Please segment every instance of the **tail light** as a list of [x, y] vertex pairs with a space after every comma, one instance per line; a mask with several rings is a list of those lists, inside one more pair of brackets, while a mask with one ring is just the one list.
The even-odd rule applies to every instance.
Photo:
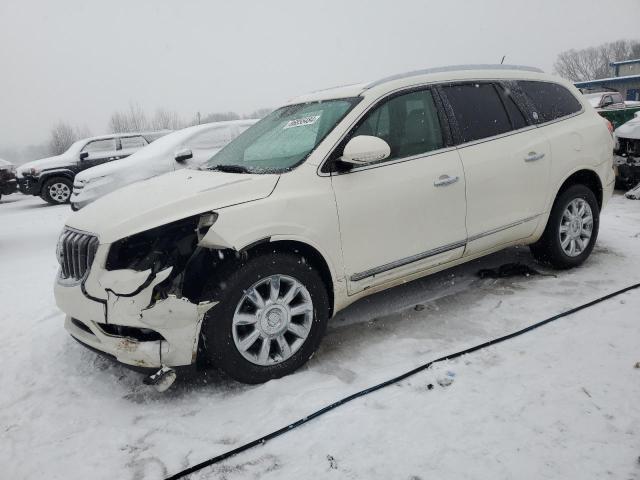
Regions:
[[605, 119], [606, 124], [609, 131], [613, 138], [613, 136], [614, 128], [612, 123], [607, 119]]

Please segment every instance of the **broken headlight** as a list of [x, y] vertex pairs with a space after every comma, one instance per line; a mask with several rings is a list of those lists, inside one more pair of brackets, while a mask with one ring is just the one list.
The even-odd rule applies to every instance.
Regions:
[[122, 239], [114, 243], [110, 248], [106, 263], [106, 270], [131, 269], [138, 271], [150, 270], [157, 272], [169, 266], [176, 266], [190, 257], [200, 240], [217, 219], [217, 214], [210, 212], [192, 216], [142, 232]]

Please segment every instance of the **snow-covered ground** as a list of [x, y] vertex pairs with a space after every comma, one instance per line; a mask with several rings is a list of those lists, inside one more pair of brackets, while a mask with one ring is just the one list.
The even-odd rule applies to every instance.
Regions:
[[[159, 479], [279, 428], [333, 401], [440, 356], [510, 332], [640, 280], [640, 203], [617, 195], [603, 214], [599, 242], [590, 260], [582, 267], [568, 272], [552, 272], [534, 264], [526, 248], [514, 248], [366, 299], [339, 313], [332, 322], [318, 354], [297, 374], [259, 386], [244, 386], [209, 373], [203, 380], [183, 380], [162, 395], [141, 384], [141, 376], [94, 354], [74, 342], [63, 329], [63, 317], [54, 304], [52, 286], [57, 267], [54, 252], [58, 234], [70, 210], [65, 206], [48, 206], [40, 200], [15, 194], [1, 199], [0, 205], [0, 477], [15, 479]], [[271, 442], [193, 475], [192, 479], [311, 478], [455, 479], [468, 478], [640, 479], [640, 369], [633, 366], [640, 361], [640, 291], [633, 291], [518, 338], [434, 368], [364, 398], [352, 402]], [[479, 280], [477, 270], [516, 261], [551, 275]], [[450, 386], [440, 386], [437, 380], [452, 379]]]

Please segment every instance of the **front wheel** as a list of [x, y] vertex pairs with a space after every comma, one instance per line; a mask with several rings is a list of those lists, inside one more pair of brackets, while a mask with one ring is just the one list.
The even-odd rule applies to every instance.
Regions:
[[599, 229], [599, 217], [600, 213], [598, 203], [592, 190], [583, 185], [573, 185], [559, 195], [554, 203], [544, 232], [539, 241], [529, 247], [536, 259], [550, 264], [554, 267], [560, 269], [568, 269], [582, 264], [589, 256], [595, 245]]
[[236, 380], [251, 384], [260, 383], [292, 373], [306, 362], [318, 347], [328, 322], [329, 302], [326, 288], [320, 276], [302, 256], [276, 252], [251, 258], [241, 267], [230, 274], [219, 289], [220, 302], [209, 311], [205, 320], [201, 341], [205, 344], [204, 352], [214, 365]]
[[46, 181], [43, 187], [41, 197], [50, 204], [63, 204], [69, 202], [72, 191], [72, 183], [69, 179], [62, 177], [56, 177]]

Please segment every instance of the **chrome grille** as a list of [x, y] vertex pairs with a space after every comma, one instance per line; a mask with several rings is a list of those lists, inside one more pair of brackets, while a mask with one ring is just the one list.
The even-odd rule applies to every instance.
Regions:
[[61, 269], [60, 275], [63, 279], [80, 281], [84, 278], [90, 268], [95, 256], [99, 242], [97, 237], [71, 229], [65, 228], [61, 235], [58, 243], [57, 254]]

